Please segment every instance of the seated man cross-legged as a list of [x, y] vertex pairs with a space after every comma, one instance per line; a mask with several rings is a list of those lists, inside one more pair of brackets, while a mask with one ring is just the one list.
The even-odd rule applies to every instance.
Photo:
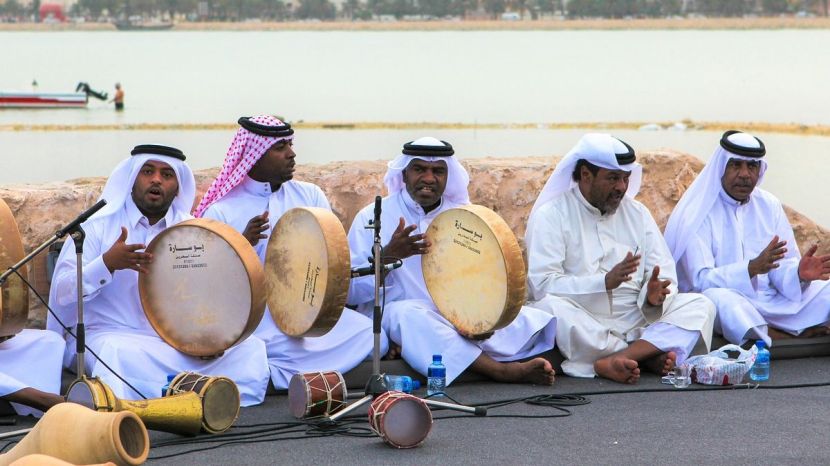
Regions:
[[[517, 362], [553, 348], [556, 323], [552, 316], [537, 309], [524, 306], [511, 324], [494, 332], [489, 338], [475, 339], [462, 335], [440, 314], [427, 289], [422, 270], [422, 255], [430, 252], [430, 241], [424, 234], [437, 215], [452, 208], [469, 204], [468, 185], [470, 176], [453, 155], [452, 145], [431, 137], [425, 137], [405, 145], [401, 155], [389, 163], [384, 181], [389, 195], [382, 200], [381, 233], [384, 260], [402, 259], [403, 265], [386, 275], [385, 304], [382, 325], [391, 341], [400, 347], [402, 358], [416, 371], [425, 375], [433, 354], [441, 354], [447, 368], [446, 379], [448, 385], [467, 368], [499, 381], [553, 384], [554, 372], [550, 362], [540, 357], [524, 362]], [[365, 227], [373, 217], [374, 205], [369, 205], [358, 213], [350, 228], [349, 239], [353, 267], [366, 267], [372, 251], [374, 233]], [[374, 303], [374, 277], [369, 276], [353, 280], [348, 303], [358, 306], [358, 310], [369, 311]]]
[[742, 344], [749, 340], [762, 339], [771, 344], [771, 339], [830, 335], [827, 325], [830, 318], [830, 255], [816, 255], [818, 245], [811, 246], [803, 256], [799, 252], [791, 226], [781, 203], [775, 196], [759, 187], [767, 168], [765, 147], [759, 139], [739, 131], [728, 131], [722, 136], [719, 146], [704, 168], [682, 197], [670, 217], [666, 229], [666, 239], [677, 263], [680, 289], [701, 292], [713, 301], [717, 309], [716, 330], [732, 343]]
[[526, 232], [529, 289], [532, 299], [539, 300], [533, 306], [545, 309], [557, 317], [557, 346], [566, 359], [562, 366], [566, 374], [579, 377], [592, 377], [596, 375], [624, 383], [637, 383], [642, 365], [653, 373], [664, 374], [694, 351], [709, 350], [714, 314], [712, 303], [701, 295], [677, 293], [674, 262], [655, 222], [646, 207], [633, 199], [639, 190], [642, 171], [630, 146], [606, 134], [586, 134], [558, 164], [533, 207]]
[[[95, 359], [90, 351], [85, 352], [85, 365], [89, 375], [100, 377], [113, 391], [117, 398], [131, 399], [156, 397], [169, 376], [184, 371], [229, 377], [239, 386], [242, 407], [263, 402], [268, 381], [268, 369], [264, 343], [251, 336], [214, 359], [203, 359], [180, 352], [159, 337], [144, 312], [139, 294], [139, 273], [145, 273], [154, 257], [143, 249], [166, 229], [192, 217], [189, 213], [195, 199], [195, 180], [182, 151], [167, 146], [139, 145], [131, 152], [132, 156], [121, 162], [107, 181], [101, 197], [109, 203], [83, 224], [86, 235], [83, 252], [83, 297], [85, 305], [86, 343], [102, 360]], [[64, 334], [63, 325], [75, 327], [77, 317], [76, 257], [73, 242], [66, 241], [56, 265], [50, 295], [50, 303], [61, 322], [50, 314], [47, 321], [48, 328]], [[67, 335], [67, 356], [63, 364], [74, 369], [75, 340]], [[122, 381], [112, 371], [123, 377], [135, 390]]]

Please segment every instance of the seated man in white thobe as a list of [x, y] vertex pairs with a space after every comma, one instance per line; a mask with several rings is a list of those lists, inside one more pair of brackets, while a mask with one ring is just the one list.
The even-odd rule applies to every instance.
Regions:
[[[160, 338], [145, 316], [139, 297], [138, 276], [152, 260], [151, 254], [143, 251], [152, 239], [165, 229], [191, 217], [190, 213], [195, 197], [195, 182], [191, 170], [184, 162], [185, 157], [180, 150], [166, 146], [140, 145], [131, 152], [132, 156], [120, 163], [107, 181], [101, 197], [109, 203], [82, 225], [86, 233], [83, 251], [83, 292], [87, 347], [96, 353], [100, 361], [89, 351], [85, 352], [86, 368], [90, 375], [100, 377], [120, 399], [157, 398], [168, 376], [183, 371], [194, 371], [202, 374], [227, 376], [238, 385], [243, 407], [263, 402], [268, 382], [268, 366], [263, 342], [253, 336], [227, 350], [218, 358], [207, 360], [181, 353]], [[48, 328], [63, 333], [66, 326], [73, 328], [77, 321], [76, 259], [73, 241], [66, 241], [56, 265], [50, 295], [50, 304], [61, 321], [50, 315], [47, 321]], [[71, 369], [75, 351], [75, 340], [69, 336], [64, 364]], [[122, 381], [112, 371], [127, 380]]]
[[826, 335], [830, 329], [826, 326], [830, 317], [830, 290], [827, 286], [830, 275], [830, 255], [816, 256], [817, 246], [813, 245], [801, 256], [790, 224], [780, 201], [773, 195], [757, 186], [762, 181], [767, 165], [763, 158], [766, 152], [765, 147], [759, 139], [743, 132], [727, 131], [722, 137], [718, 148], [676, 206], [666, 227], [665, 237], [677, 262], [680, 289], [701, 292], [715, 303], [717, 311], [715, 330], [732, 343], [741, 344], [748, 340], [763, 339], [770, 345], [772, 339], [789, 337]]
[[630, 146], [607, 134], [588, 134], [559, 162], [531, 211], [526, 238], [529, 268], [528, 279], [531, 296], [557, 317], [557, 345], [565, 358], [562, 369], [566, 374], [579, 377], [599, 376], [623, 383], [637, 383], [642, 368], [664, 375], [676, 363], [681, 363], [694, 351], [709, 350], [714, 314], [713, 306], [704, 296], [693, 294], [678, 294], [673, 260], [662, 236], [648, 209], [634, 198], [640, 187], [642, 171]]
[[[524, 362], [517, 362], [551, 349], [554, 344], [556, 321], [544, 311], [524, 307], [512, 323], [482, 341], [460, 335], [452, 324], [442, 317], [428, 292], [421, 269], [421, 255], [429, 252], [429, 239], [423, 235], [437, 215], [449, 209], [470, 203], [468, 193], [469, 175], [455, 157], [451, 144], [429, 137], [425, 137], [405, 145], [401, 155], [389, 163], [384, 180], [389, 194], [382, 200], [381, 233], [384, 259], [402, 259], [403, 266], [391, 271], [385, 279], [385, 304], [382, 325], [390, 339], [399, 346], [403, 359], [417, 372], [426, 375], [433, 354], [441, 354], [446, 368], [446, 380], [448, 385], [467, 368], [502, 382], [524, 382], [551, 385], [554, 380], [554, 371], [550, 363], [541, 357]], [[359, 211], [351, 226], [349, 238], [353, 267], [366, 267], [372, 252], [374, 232], [365, 228], [374, 215], [374, 204]], [[372, 309], [374, 302], [374, 277], [369, 276], [353, 280], [348, 301], [360, 310]]]
[[12, 337], [0, 342], [0, 398], [10, 402], [18, 415], [40, 415], [52, 406], [65, 400], [60, 395], [62, 366], [65, 343], [59, 334], [48, 330], [25, 329]]
[[[209, 188], [194, 215], [218, 220], [228, 224], [244, 235], [255, 249], [261, 260], [265, 262], [269, 235], [282, 215], [294, 207], [317, 207], [332, 210], [320, 187], [307, 182], [293, 180], [296, 154], [293, 149], [294, 130], [287, 124], [272, 116], [262, 115], [250, 118], [239, 118], [240, 127], [232, 142], [219, 175]], [[266, 343], [272, 382], [277, 389], [286, 389], [292, 376], [300, 372], [335, 370], [345, 373], [364, 361], [372, 352], [373, 339], [371, 319], [350, 309], [345, 309], [336, 325], [327, 334], [317, 337], [294, 337], [286, 335], [275, 323], [270, 311], [266, 309], [265, 314], [254, 334]], [[381, 355], [388, 350], [388, 341], [384, 335], [381, 339]]]

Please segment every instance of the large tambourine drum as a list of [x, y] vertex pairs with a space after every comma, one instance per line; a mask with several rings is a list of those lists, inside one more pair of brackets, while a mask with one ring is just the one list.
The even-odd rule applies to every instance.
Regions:
[[430, 409], [423, 400], [411, 395], [402, 392], [388, 391], [375, 398], [370, 407], [368, 412], [370, 428], [377, 434], [390, 446], [401, 449], [417, 447], [425, 440], [431, 429], [433, 421]]
[[202, 430], [208, 433], [215, 434], [221, 433], [229, 429], [239, 416], [241, 399], [237, 386], [230, 378], [219, 376], [207, 376], [193, 372], [181, 372], [170, 383], [163, 396], [170, 396], [187, 392], [193, 392], [199, 395], [203, 407]]
[[348, 295], [350, 276], [350, 254], [345, 230], [337, 217], [326, 209], [311, 207], [302, 207], [289, 210], [282, 216], [274, 227], [268, 242], [265, 265], [268, 308], [277, 326], [287, 335], [297, 337], [313, 337], [323, 335], [333, 328], [342, 314]]
[[139, 274], [139, 291], [142, 305], [149, 322], [163, 340], [184, 354], [201, 357], [214, 357], [246, 339], [256, 328], [264, 315], [265, 298], [264, 274], [260, 260], [248, 241], [230, 226], [211, 219], [191, 219], [167, 228], [154, 238], [145, 250], [154, 256], [146, 273]]
[[469, 205], [450, 209], [438, 215], [431, 223], [426, 233], [427, 239], [432, 243], [429, 253], [422, 257], [422, 271], [429, 293], [441, 314], [462, 333], [471, 336], [483, 335], [507, 326], [518, 314], [526, 298], [526, 270], [519, 243], [507, 223], [493, 211], [483, 206]]
[[316, 372], [298, 373], [293, 376], [289, 383], [288, 393], [289, 403], [289, 409], [292, 415], [299, 419], [311, 417], [315, 417], [332, 414], [345, 406], [348, 394], [346, 385], [342, 374], [337, 371], [328, 371], [324, 372]]
[[[15, 274], [11, 274], [0, 288], [0, 342], [12, 337], [24, 329], [26, 325], [28, 316], [28, 289], [23, 281]], [[0, 198], [0, 273], [5, 272], [8, 268], [21, 260], [24, 256], [24, 248], [17, 224], [8, 205]], [[26, 272], [26, 268], [22, 268], [18, 271], [24, 276]]]

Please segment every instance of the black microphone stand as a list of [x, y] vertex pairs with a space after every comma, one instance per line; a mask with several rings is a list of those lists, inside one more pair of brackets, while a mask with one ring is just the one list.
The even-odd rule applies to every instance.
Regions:
[[75, 245], [76, 257], [77, 301], [78, 322], [76, 328], [77, 376], [82, 378], [85, 370], [84, 365], [85, 332], [83, 318], [83, 277], [82, 264], [83, 244], [85, 237], [85, 233], [81, 226], [90, 216], [106, 205], [106, 200], [102, 199], [81, 214], [74, 220], [59, 230], [51, 237], [18, 262], [10, 267], [0, 275], [0, 286], [4, 283], [11, 274], [15, 273], [24, 265], [45, 249], [68, 234], [72, 237]]
[[[361, 406], [371, 401], [378, 396], [389, 391], [384, 375], [380, 373], [380, 357], [382, 312], [380, 291], [385, 277], [386, 270], [383, 265], [382, 250], [380, 234], [381, 228], [381, 208], [382, 200], [381, 196], [375, 196], [374, 219], [363, 228], [374, 230], [374, 239], [371, 258], [374, 268], [374, 278], [373, 337], [372, 373], [366, 385], [364, 396], [335, 413], [327, 416], [324, 421], [336, 421]], [[427, 399], [422, 400], [428, 405], [470, 413], [479, 416], [486, 416], [486, 408], [480, 407], [473, 407]]]

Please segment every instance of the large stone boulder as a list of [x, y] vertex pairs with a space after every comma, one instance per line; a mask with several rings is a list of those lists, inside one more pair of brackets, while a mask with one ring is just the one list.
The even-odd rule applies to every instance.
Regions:
[[[503, 217], [521, 241], [525, 232], [527, 216], [537, 196], [559, 159], [543, 157], [469, 159], [462, 162], [471, 174], [470, 194], [472, 202], [491, 208]], [[16, 218], [27, 252], [35, 248], [96, 201], [105, 182], [105, 178], [85, 178], [39, 185], [8, 185], [0, 187], [0, 196], [7, 202]], [[385, 161], [335, 162], [322, 165], [306, 165], [298, 167], [296, 178], [318, 184], [327, 195], [335, 212], [348, 230], [357, 211], [372, 202], [376, 195], [383, 194], [382, 181], [385, 170]], [[649, 207], [658, 224], [663, 228], [675, 204], [703, 166], [702, 162], [693, 156], [671, 151], [644, 152], [639, 159], [644, 168], [644, 184], [637, 198]], [[794, 227], [798, 243], [802, 247], [815, 243], [828, 244], [829, 232], [788, 207], [787, 214]], [[34, 262], [29, 274], [39, 292], [48, 297], [49, 283], [46, 272], [46, 254], [42, 253]], [[30, 326], [43, 327], [46, 310], [33, 294], [30, 299]], [[218, 168], [197, 171], [196, 176], [200, 198], [218, 172]]]

